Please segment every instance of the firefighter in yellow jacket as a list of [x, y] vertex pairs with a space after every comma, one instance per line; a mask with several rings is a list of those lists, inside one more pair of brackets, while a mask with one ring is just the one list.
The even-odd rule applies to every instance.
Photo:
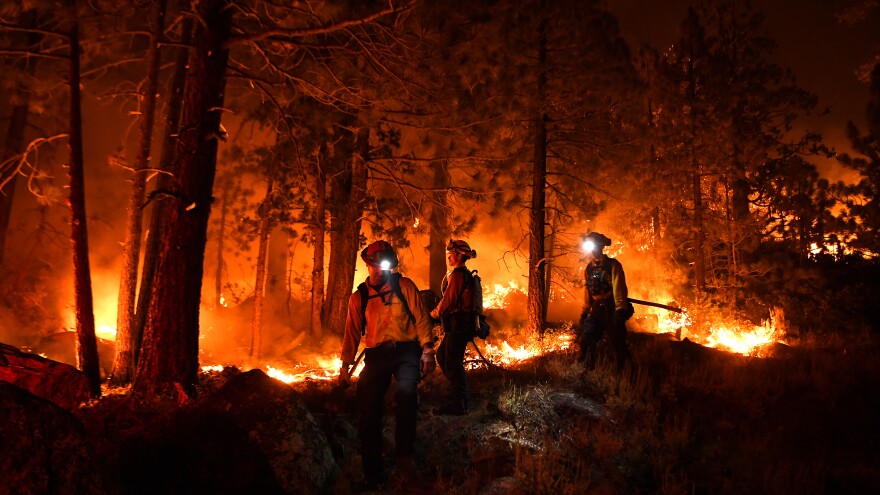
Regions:
[[394, 376], [396, 384], [395, 453], [400, 476], [412, 476], [414, 472], [412, 457], [416, 434], [417, 408], [417, 386], [421, 375], [433, 371], [436, 365], [431, 326], [414, 281], [390, 271], [398, 266], [397, 254], [388, 242], [380, 240], [372, 243], [361, 252], [361, 257], [368, 267], [368, 279], [350, 296], [341, 357], [340, 381], [347, 382], [350, 378], [350, 373], [361, 338], [365, 340], [364, 367], [359, 376], [356, 394], [359, 411], [359, 433], [364, 475], [364, 488], [375, 489], [385, 481], [381, 427], [385, 394]]
[[583, 247], [590, 259], [585, 271], [586, 284], [583, 309], [580, 322], [582, 334], [580, 340], [580, 350], [578, 358], [591, 368], [596, 364], [596, 348], [604, 333], [608, 334], [609, 340], [616, 356], [616, 364], [620, 369], [630, 357], [626, 339], [626, 329], [625, 322], [634, 314], [633, 305], [627, 300], [628, 294], [624, 271], [621, 262], [602, 253], [604, 248], [611, 245], [611, 239], [600, 233], [592, 232], [585, 237]]

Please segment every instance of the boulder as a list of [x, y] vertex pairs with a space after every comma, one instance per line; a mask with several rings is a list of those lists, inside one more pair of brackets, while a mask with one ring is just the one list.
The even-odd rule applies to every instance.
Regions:
[[49, 493], [62, 495], [67, 494], [104, 494], [121, 493], [119, 487], [107, 470], [103, 462], [95, 456], [93, 447], [87, 439], [82, 426], [71, 413], [27, 391], [7, 383], [0, 382], [0, 445], [0, 493], [27, 494]]
[[66, 409], [71, 410], [90, 398], [89, 393], [88, 381], [83, 373], [72, 366], [45, 358], [35, 354], [23, 352], [12, 346], [0, 343], [0, 381], [9, 383], [50, 401]]
[[329, 490], [338, 468], [325, 434], [298, 393], [290, 386], [269, 377], [260, 370], [256, 369], [232, 377], [221, 389], [205, 398], [195, 409], [195, 416], [225, 414], [243, 430], [268, 462], [274, 472], [276, 481], [285, 493], [320, 493]]

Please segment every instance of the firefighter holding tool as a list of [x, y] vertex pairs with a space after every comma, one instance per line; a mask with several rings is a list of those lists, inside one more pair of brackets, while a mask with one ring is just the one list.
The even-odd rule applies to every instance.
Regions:
[[589, 257], [589, 261], [585, 270], [585, 279], [586, 283], [583, 309], [580, 319], [581, 338], [578, 359], [589, 368], [593, 368], [596, 362], [597, 346], [604, 334], [608, 334], [608, 339], [614, 352], [618, 369], [622, 368], [630, 356], [626, 340], [626, 321], [634, 314], [634, 308], [627, 298], [628, 292], [623, 267], [619, 261], [604, 254], [604, 248], [611, 245], [611, 239], [600, 233], [591, 232], [584, 239], [582, 247]]

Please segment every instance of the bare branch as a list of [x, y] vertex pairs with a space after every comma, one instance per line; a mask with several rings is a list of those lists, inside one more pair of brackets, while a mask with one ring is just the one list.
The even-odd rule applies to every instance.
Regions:
[[296, 29], [288, 29], [276, 28], [248, 35], [235, 36], [227, 42], [225, 48], [229, 48], [240, 45], [272, 38], [272, 41], [294, 41], [299, 38], [323, 34], [328, 34], [353, 27], [367, 24], [381, 17], [407, 10], [414, 4], [416, 0], [408, 0], [405, 4], [396, 8], [390, 0], [389, 7], [364, 18], [353, 19], [315, 27]]

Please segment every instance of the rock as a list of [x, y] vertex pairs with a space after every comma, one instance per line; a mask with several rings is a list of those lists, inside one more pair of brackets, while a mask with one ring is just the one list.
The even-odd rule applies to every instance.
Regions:
[[49, 493], [62, 495], [67, 494], [109, 494], [122, 492], [101, 461], [93, 454], [94, 450], [86, 438], [82, 426], [71, 413], [27, 391], [7, 383], [0, 382], [0, 437], [2, 444], [0, 457], [0, 492], [27, 494]]
[[493, 479], [490, 483], [480, 490], [479, 495], [525, 495], [527, 492], [526, 488], [520, 480], [511, 476]]
[[217, 392], [209, 396], [196, 407], [196, 414], [212, 412], [227, 414], [238, 427], [245, 431], [266, 459], [274, 472], [276, 480], [285, 493], [319, 493], [328, 490], [338, 469], [325, 434], [297, 392], [289, 386], [268, 376], [260, 370], [256, 369], [233, 377]]
[[586, 416], [592, 419], [599, 420], [611, 420], [608, 411], [600, 404], [592, 400], [570, 391], [557, 391], [549, 394], [549, 398], [553, 406], [557, 413], [564, 417], [573, 416]]
[[23, 352], [12, 346], [0, 343], [0, 381], [7, 382], [52, 402], [66, 409], [71, 410], [90, 398], [88, 382], [84, 374], [72, 366], [44, 358], [38, 355]]

